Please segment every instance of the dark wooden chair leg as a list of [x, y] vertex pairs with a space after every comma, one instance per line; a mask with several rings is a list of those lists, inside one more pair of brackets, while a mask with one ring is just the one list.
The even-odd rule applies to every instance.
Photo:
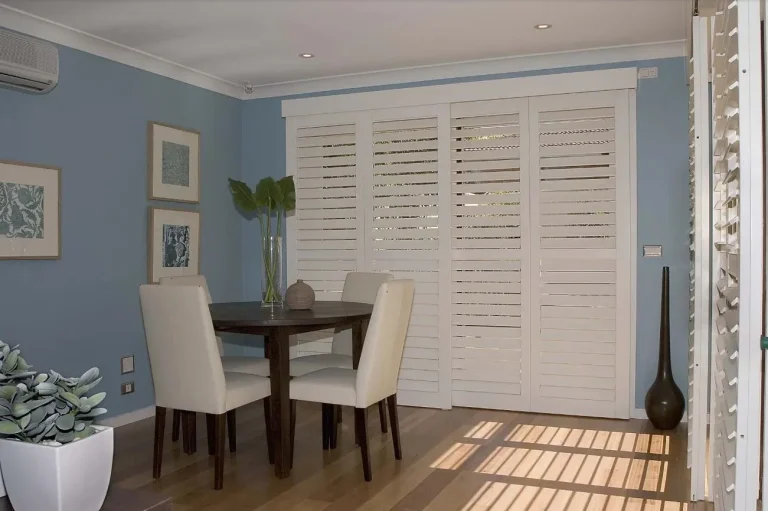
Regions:
[[270, 464], [275, 464], [274, 449], [274, 444], [272, 435], [271, 420], [271, 407], [270, 398], [268, 397], [263, 400], [264, 412], [266, 435], [267, 440], [268, 458]]
[[355, 408], [355, 418], [356, 428], [358, 432], [358, 440], [361, 452], [365, 480], [369, 483], [372, 479], [370, 459], [367, 429], [367, 417], [365, 409]]
[[378, 404], [379, 415], [381, 428], [381, 433], [388, 433], [387, 422], [387, 417], [385, 405], [385, 400], [381, 400]]
[[161, 474], [164, 435], [166, 414], [166, 407], [156, 407], [155, 422], [153, 465], [153, 478], [160, 478]]
[[337, 421], [338, 424], [342, 424], [342, 409], [341, 405], [335, 405], [336, 409]]
[[180, 411], [181, 432], [183, 453], [190, 454], [190, 443], [189, 432], [188, 415], [186, 411]]
[[389, 414], [392, 432], [393, 445], [394, 445], [395, 458], [398, 460], [402, 460], [402, 453], [399, 426], [399, 421], [397, 407], [397, 401], [396, 394], [388, 397], [387, 400], [389, 410]]
[[184, 411], [182, 414], [182, 423], [183, 433], [185, 436], [185, 453], [189, 455], [196, 453], [196, 416], [195, 412]]
[[332, 450], [337, 448], [338, 442], [339, 419], [338, 418], [341, 412], [341, 407], [338, 405], [332, 405], [332, 415], [330, 423], [330, 433], [329, 446]]
[[223, 473], [224, 455], [225, 433], [226, 414], [215, 415], [214, 424], [215, 422], [215, 458], [214, 463], [215, 467], [214, 476], [214, 490], [221, 490], [223, 487]]
[[206, 427], [207, 431], [208, 451], [208, 455], [215, 455], [215, 414], [206, 414]]
[[173, 410], [172, 435], [171, 439], [174, 442], [178, 441], [179, 439], [181, 424], [181, 410]]
[[290, 465], [293, 469], [294, 450], [295, 440], [296, 418], [296, 400], [291, 400], [290, 403], [290, 454]]
[[229, 449], [232, 453], [236, 452], [236, 410], [233, 409], [227, 412], [226, 416], [227, 424], [227, 429], [229, 445]]
[[330, 405], [323, 403], [322, 406], [322, 446], [323, 450], [328, 450], [330, 445], [330, 426], [332, 405]]

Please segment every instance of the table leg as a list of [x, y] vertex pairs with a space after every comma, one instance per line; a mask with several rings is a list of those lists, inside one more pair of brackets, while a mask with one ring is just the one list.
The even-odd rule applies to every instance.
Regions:
[[267, 341], [267, 350], [270, 362], [271, 400], [271, 423], [273, 435], [273, 447], [275, 455], [275, 473], [278, 478], [289, 477], [291, 465], [289, 381], [289, 341], [287, 333], [279, 328], [272, 328]]

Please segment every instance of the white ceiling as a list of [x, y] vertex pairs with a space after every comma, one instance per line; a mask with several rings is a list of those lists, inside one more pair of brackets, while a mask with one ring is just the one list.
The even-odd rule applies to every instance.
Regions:
[[[203, 72], [231, 82], [261, 85], [300, 81], [324, 77], [515, 56], [670, 41], [685, 39], [686, 0], [206, 0], [0, 0], [9, 6]], [[554, 27], [544, 31], [532, 28], [536, 23], [550, 23]], [[317, 55], [312, 59], [302, 59], [297, 54], [307, 52]]]

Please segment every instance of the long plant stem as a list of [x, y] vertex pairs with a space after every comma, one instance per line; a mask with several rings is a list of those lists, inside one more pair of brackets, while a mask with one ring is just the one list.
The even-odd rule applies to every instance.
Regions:
[[[264, 291], [264, 301], [271, 303], [280, 301], [281, 297], [277, 287], [276, 274], [279, 254], [279, 250], [272, 247], [270, 242], [271, 236], [271, 218], [272, 208], [268, 205], [266, 213], [266, 225], [262, 224], [262, 256], [266, 278], [266, 288]], [[280, 228], [280, 224], [279, 209], [276, 209], [278, 223], [276, 228], [279, 238]]]

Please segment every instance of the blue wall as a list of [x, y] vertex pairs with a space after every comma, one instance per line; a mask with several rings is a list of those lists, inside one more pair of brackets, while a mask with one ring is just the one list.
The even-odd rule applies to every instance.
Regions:
[[[658, 67], [659, 78], [638, 81], [637, 98], [638, 247], [637, 304], [637, 375], [635, 407], [643, 407], [645, 393], [655, 377], [658, 345], [661, 269], [665, 264], [671, 267], [671, 337], [674, 375], [684, 393], [687, 389], [688, 272], [689, 268], [688, 241], [688, 151], [687, 86], [684, 57], [676, 58], [475, 77], [346, 90], [299, 96], [293, 98], [494, 79], [624, 67]], [[243, 113], [243, 177], [251, 186], [264, 176], [282, 177], [285, 172], [285, 124], [281, 114], [281, 101], [289, 98], [268, 98], [246, 101]], [[246, 298], [257, 299], [259, 295], [259, 263], [256, 254], [258, 227], [251, 222], [243, 221], [243, 260], [244, 294]], [[663, 258], [642, 259], [643, 244], [663, 244]]]
[[[33, 96], [0, 89], [0, 158], [61, 167], [62, 171], [62, 259], [50, 261], [0, 261], [0, 340], [21, 345], [27, 360], [43, 371], [51, 367], [63, 373], [77, 375], [92, 365], [99, 366], [105, 378], [100, 389], [108, 392], [107, 406], [111, 416], [154, 404], [138, 298], [138, 286], [147, 281], [147, 121], [152, 120], [198, 130], [201, 134], [201, 205], [154, 201], [150, 204], [160, 207], [181, 207], [201, 212], [201, 270], [208, 278], [213, 296], [219, 300], [239, 300], [242, 296], [241, 218], [232, 206], [226, 178], [241, 175], [241, 101], [65, 47], [60, 47], [60, 85], [46, 96]], [[121, 379], [119, 357], [126, 354], [136, 354], [136, 372]], [[120, 381], [136, 380], [136, 394], [120, 396]]]

